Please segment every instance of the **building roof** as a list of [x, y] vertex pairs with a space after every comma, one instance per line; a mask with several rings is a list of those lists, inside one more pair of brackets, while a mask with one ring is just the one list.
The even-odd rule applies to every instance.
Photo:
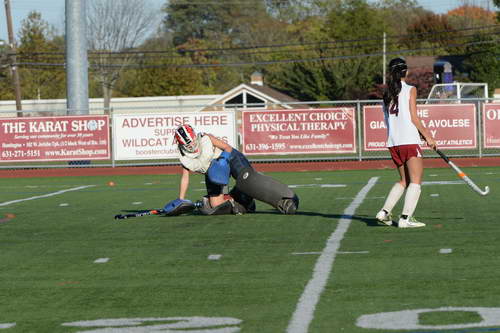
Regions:
[[212, 101], [211, 105], [216, 106], [221, 106], [227, 101], [243, 92], [245, 92], [265, 101], [265, 102], [273, 105], [266, 107], [267, 108], [276, 109], [276, 107], [290, 109], [307, 109], [311, 106], [299, 103], [301, 102], [268, 86], [256, 84], [248, 84], [244, 83], [235, 87]]
[[268, 86], [262, 85], [263, 86], [253, 84], [249, 85], [254, 89], [268, 96], [272, 97], [276, 100], [287, 103], [294, 103], [290, 105], [294, 108], [310, 108], [310, 106], [305, 104], [300, 104], [300, 101], [290, 96], [280, 92]]

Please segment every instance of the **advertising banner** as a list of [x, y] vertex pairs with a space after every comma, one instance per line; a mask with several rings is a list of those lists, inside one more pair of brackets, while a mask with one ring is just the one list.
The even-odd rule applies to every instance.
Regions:
[[500, 104], [484, 104], [483, 115], [483, 130], [484, 136], [483, 140], [484, 148], [500, 148]]
[[320, 153], [354, 153], [356, 149], [356, 124], [354, 108], [331, 108], [327, 109], [268, 110], [264, 111], [242, 111], [243, 152], [248, 155], [271, 154], [297, 154]]
[[65, 160], [93, 160], [110, 159], [109, 124], [109, 116], [61, 116], [57, 117], [36, 117], [14, 118], [0, 118], [0, 162], [8, 162], [50, 161]]
[[[423, 125], [427, 128], [435, 139], [439, 148], [454, 149], [473, 149], [477, 147], [476, 132], [476, 112], [474, 104], [425, 104], [421, 105], [417, 105], [417, 112], [422, 121]], [[374, 106], [364, 106], [363, 110], [364, 148], [365, 151], [377, 151], [386, 150], [387, 130], [385, 124], [381, 105]], [[423, 147], [428, 148], [424, 143]]]
[[174, 134], [175, 130], [179, 125], [187, 123], [194, 127], [196, 133], [209, 133], [219, 138], [233, 146], [237, 144], [235, 132], [235, 123], [234, 112], [204, 112], [192, 113], [185, 112], [181, 113], [158, 114], [122, 115], [113, 115], [113, 124], [114, 160], [121, 160], [178, 159], [178, 151], [176, 143], [174, 141]]

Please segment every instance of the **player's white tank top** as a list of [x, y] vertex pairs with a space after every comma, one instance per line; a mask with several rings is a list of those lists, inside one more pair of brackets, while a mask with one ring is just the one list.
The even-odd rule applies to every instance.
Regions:
[[385, 120], [388, 131], [387, 147], [414, 144], [421, 144], [420, 136], [416, 126], [412, 123], [410, 111], [410, 91], [412, 87], [402, 80], [402, 87], [398, 97], [398, 103], [399, 111], [397, 114], [389, 112], [390, 106], [384, 104], [384, 112]]
[[222, 152], [222, 150], [214, 146], [213, 145], [210, 139], [207, 135], [201, 135], [198, 137], [199, 143], [199, 152], [194, 153], [190, 153], [184, 152], [184, 156], [182, 153], [179, 158], [181, 163], [185, 168], [194, 172], [202, 173], [206, 173], [209, 167], [212, 160], [218, 158]]

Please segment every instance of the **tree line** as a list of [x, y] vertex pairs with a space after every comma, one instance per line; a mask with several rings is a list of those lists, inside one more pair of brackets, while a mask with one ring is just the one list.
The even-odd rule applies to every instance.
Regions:
[[[463, 72], [455, 72], [456, 79], [465, 82], [486, 82], [492, 90], [500, 85], [500, 69], [498, 58], [500, 51], [498, 14], [481, 8], [462, 5], [444, 15], [439, 15], [424, 9], [414, 0], [381, 0], [375, 3], [363, 0], [167, 0], [159, 13], [153, 9], [146, 0], [92, 0], [87, 2], [89, 61], [89, 94], [91, 98], [103, 97], [108, 100], [112, 97], [164, 96], [214, 94], [224, 93], [241, 83], [248, 83], [250, 74], [256, 71], [263, 73], [267, 85], [301, 101], [379, 98], [383, 82], [382, 49], [385, 40], [387, 56], [435, 56], [458, 55], [465, 57]], [[64, 37], [48, 24], [38, 12], [31, 12], [23, 21], [19, 31], [16, 59], [20, 74], [23, 99], [53, 99], [66, 97]], [[12, 82], [8, 72], [9, 50], [5, 45], [0, 47], [1, 58], [0, 100], [14, 100]], [[433, 83], [433, 75], [421, 68], [410, 68], [411, 80], [419, 89], [420, 97], [425, 97]], [[494, 0], [496, 6], [500, 8], [500, 0]]]

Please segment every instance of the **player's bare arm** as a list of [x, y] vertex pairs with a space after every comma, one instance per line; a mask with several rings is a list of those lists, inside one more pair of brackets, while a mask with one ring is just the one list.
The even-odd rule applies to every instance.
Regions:
[[183, 168], [182, 167], [182, 171], [181, 178], [179, 188], [179, 199], [185, 199], [187, 191], [189, 184], [189, 172], [187, 169]]
[[410, 91], [410, 110], [411, 118], [412, 122], [423, 137], [427, 143], [432, 149], [436, 149], [437, 145], [434, 139], [427, 129], [423, 125], [419, 117], [418, 117], [416, 100], [417, 96], [417, 91], [414, 86]]
[[206, 134], [210, 139], [213, 145], [218, 148], [224, 150], [222, 151], [230, 152], [232, 151], [232, 147], [228, 144], [222, 140], [210, 134]]

